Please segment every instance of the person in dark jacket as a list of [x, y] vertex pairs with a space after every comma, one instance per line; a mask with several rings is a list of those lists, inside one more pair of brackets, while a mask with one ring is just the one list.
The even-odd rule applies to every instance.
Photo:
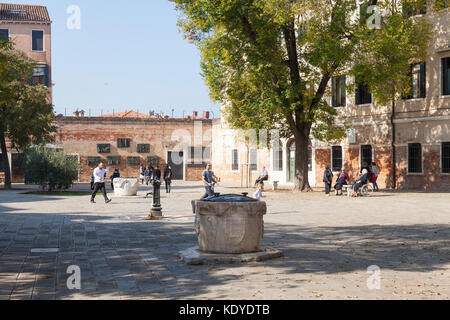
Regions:
[[330, 169], [330, 165], [327, 165], [325, 170], [324, 173], [323, 181], [325, 184], [325, 190], [326, 196], [330, 196], [330, 193], [333, 179], [333, 175], [331, 170]]
[[342, 190], [343, 186], [347, 184], [349, 180], [349, 177], [344, 168], [341, 171], [341, 172], [338, 177], [338, 179], [336, 184], [334, 187], [336, 191], [336, 195], [342, 195]]
[[157, 165], [156, 168], [153, 173], [152, 180], [153, 181], [161, 181], [161, 171], [159, 165]]
[[120, 174], [119, 169], [115, 169], [115, 170], [111, 177], [111, 185], [113, 191], [114, 189], [114, 179], [116, 178], [120, 178]]
[[172, 173], [171, 165], [167, 164], [164, 170], [164, 178], [166, 189], [166, 193], [171, 193], [171, 189]]
[[367, 184], [369, 177], [369, 172], [367, 169], [363, 169], [362, 174], [362, 175], [356, 182], [353, 186], [353, 197], [357, 197], [357, 195], [359, 188], [360, 188], [366, 184]]

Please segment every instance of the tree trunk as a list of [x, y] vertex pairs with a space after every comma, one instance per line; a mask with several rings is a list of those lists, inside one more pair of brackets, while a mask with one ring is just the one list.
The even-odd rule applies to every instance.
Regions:
[[296, 154], [295, 169], [295, 174], [294, 183], [295, 185], [294, 190], [301, 191], [311, 192], [312, 188], [310, 187], [308, 173], [309, 175], [308, 164], [308, 151], [310, 138], [309, 136], [310, 132], [310, 128], [305, 128], [299, 132], [299, 134], [295, 135]]
[[8, 156], [7, 152], [5, 136], [3, 131], [0, 131], [0, 144], [2, 157], [1, 158], [3, 165], [5, 177], [5, 189], [8, 190], [12, 189], [11, 176], [11, 175]]

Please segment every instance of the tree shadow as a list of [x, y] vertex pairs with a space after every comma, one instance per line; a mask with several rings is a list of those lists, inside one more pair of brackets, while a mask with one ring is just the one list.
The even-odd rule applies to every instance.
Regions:
[[[241, 264], [206, 266], [187, 266], [178, 259], [177, 252], [198, 245], [192, 222], [172, 221], [163, 222], [137, 221], [119, 221], [108, 216], [87, 215], [80, 212], [72, 212], [61, 215], [12, 213], [0, 207], [0, 274], [13, 277], [0, 279], [0, 290], [15, 294], [20, 287], [22, 274], [28, 270], [37, 279], [33, 292], [39, 297], [40, 281], [45, 278], [56, 287], [52, 298], [62, 299], [76, 297], [76, 292], [67, 289], [67, 268], [71, 265], [79, 265], [82, 271], [82, 289], [79, 293], [91, 298], [100, 297], [138, 299], [185, 299], [209, 293], [212, 287], [220, 287], [240, 280], [239, 271]], [[422, 272], [446, 269], [445, 264], [449, 262], [450, 232], [448, 225], [441, 224], [344, 226], [338, 227], [306, 227], [267, 223], [263, 245], [280, 249], [285, 253], [283, 258], [245, 265], [247, 272], [258, 274], [263, 266], [278, 274], [287, 276], [307, 274], [333, 274], [367, 269], [371, 265], [377, 265], [381, 268], [401, 271]], [[52, 254], [30, 254], [31, 248], [59, 247], [59, 252]], [[34, 220], [33, 225], [15, 230], [16, 226]], [[228, 298], [227, 292], [223, 292], [222, 298]]]

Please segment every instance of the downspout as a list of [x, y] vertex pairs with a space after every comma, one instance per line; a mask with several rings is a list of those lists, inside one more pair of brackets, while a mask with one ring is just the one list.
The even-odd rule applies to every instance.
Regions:
[[392, 103], [391, 123], [392, 129], [392, 162], [393, 182], [393, 188], [395, 191], [397, 182], [396, 173], [396, 129], [394, 121], [395, 117], [395, 101], [393, 98]]

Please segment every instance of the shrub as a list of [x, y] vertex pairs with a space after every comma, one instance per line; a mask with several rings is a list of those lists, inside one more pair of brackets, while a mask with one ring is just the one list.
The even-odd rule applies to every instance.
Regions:
[[39, 184], [44, 189], [48, 189], [49, 191], [67, 189], [71, 187], [74, 181], [78, 179], [79, 165], [78, 160], [72, 156], [68, 155], [64, 150], [50, 148], [40, 145], [42, 146], [35, 146], [28, 149], [25, 155], [24, 166], [24, 172], [27, 182], [30, 183]]

